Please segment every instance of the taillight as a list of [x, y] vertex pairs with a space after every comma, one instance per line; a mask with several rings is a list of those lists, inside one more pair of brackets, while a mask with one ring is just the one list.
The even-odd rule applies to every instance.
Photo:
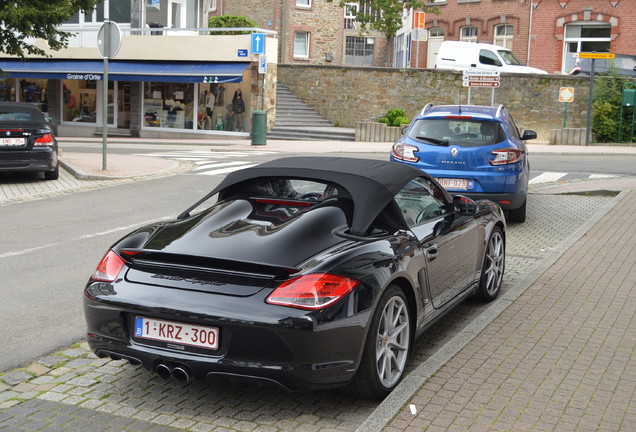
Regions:
[[268, 297], [266, 301], [271, 304], [294, 307], [302, 309], [315, 310], [321, 309], [331, 305], [339, 301], [356, 287], [360, 281], [345, 277], [331, 274], [317, 273], [297, 277], [287, 281], [278, 286]]
[[392, 148], [392, 153], [395, 158], [405, 161], [410, 162], [418, 162], [420, 157], [415, 156], [415, 152], [419, 151], [418, 147], [401, 143], [395, 143]]
[[52, 134], [48, 133], [38, 137], [35, 141], [34, 146], [52, 146], [54, 142]]
[[91, 278], [94, 281], [113, 282], [116, 278], [126, 262], [119, 255], [112, 250], [110, 250], [101, 260]]
[[523, 152], [516, 148], [506, 148], [492, 151], [493, 156], [494, 154], [494, 159], [490, 161], [491, 165], [502, 165], [511, 164], [517, 162], [522, 158]]

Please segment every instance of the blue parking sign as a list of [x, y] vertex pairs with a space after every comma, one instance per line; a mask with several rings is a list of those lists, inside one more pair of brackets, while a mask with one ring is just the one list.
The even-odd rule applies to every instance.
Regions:
[[252, 33], [251, 42], [251, 50], [252, 54], [263, 54], [264, 52], [265, 39], [265, 35], [262, 33]]

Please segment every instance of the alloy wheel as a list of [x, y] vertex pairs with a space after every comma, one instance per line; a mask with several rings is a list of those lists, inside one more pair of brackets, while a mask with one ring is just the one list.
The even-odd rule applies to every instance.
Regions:
[[410, 339], [410, 332], [408, 310], [407, 306], [404, 300], [398, 296], [394, 296], [389, 299], [384, 308], [381, 316], [377, 335], [376, 354], [376, 361], [378, 377], [385, 388], [392, 388], [401, 378], [405, 367], [408, 355]]
[[485, 285], [484, 287], [487, 294], [494, 297], [497, 293], [501, 285], [504, 273], [505, 257], [505, 249], [503, 237], [499, 231], [495, 231], [491, 237], [488, 243], [485, 260], [485, 268], [484, 272], [485, 280]]

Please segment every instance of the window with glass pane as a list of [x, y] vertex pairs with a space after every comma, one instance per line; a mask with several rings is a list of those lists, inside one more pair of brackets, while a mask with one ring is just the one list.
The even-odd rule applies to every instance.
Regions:
[[71, 80], [62, 80], [62, 121], [68, 121], [86, 123], [96, 123], [96, 117], [97, 105], [96, 101], [97, 81]]
[[442, 28], [433, 28], [429, 30], [429, 37], [444, 37], [444, 29]]
[[301, 57], [308, 58], [309, 40], [309, 32], [295, 32], [294, 43], [294, 57]]
[[296, 0], [296, 6], [299, 7], [311, 7], [311, 0]]
[[512, 49], [512, 44], [514, 29], [513, 25], [506, 24], [504, 25], [499, 25], [495, 27], [495, 33], [494, 44], [510, 49]]
[[478, 31], [477, 27], [471, 26], [467, 26], [469, 27], [463, 27], [461, 30], [461, 35], [460, 40], [463, 41], [477, 41], [477, 37]]

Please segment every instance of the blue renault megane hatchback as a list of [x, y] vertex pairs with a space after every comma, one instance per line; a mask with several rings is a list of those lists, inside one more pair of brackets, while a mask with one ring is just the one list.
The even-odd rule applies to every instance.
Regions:
[[427, 172], [452, 194], [459, 194], [475, 199], [488, 199], [497, 203], [506, 213], [510, 222], [524, 222], [526, 217], [526, 202], [530, 167], [525, 140], [536, 139], [537, 133], [528, 129], [521, 134], [508, 110], [503, 107], [450, 105], [438, 106], [427, 104], [412, 122], [404, 136], [393, 145], [390, 159], [395, 162], [406, 163]]

